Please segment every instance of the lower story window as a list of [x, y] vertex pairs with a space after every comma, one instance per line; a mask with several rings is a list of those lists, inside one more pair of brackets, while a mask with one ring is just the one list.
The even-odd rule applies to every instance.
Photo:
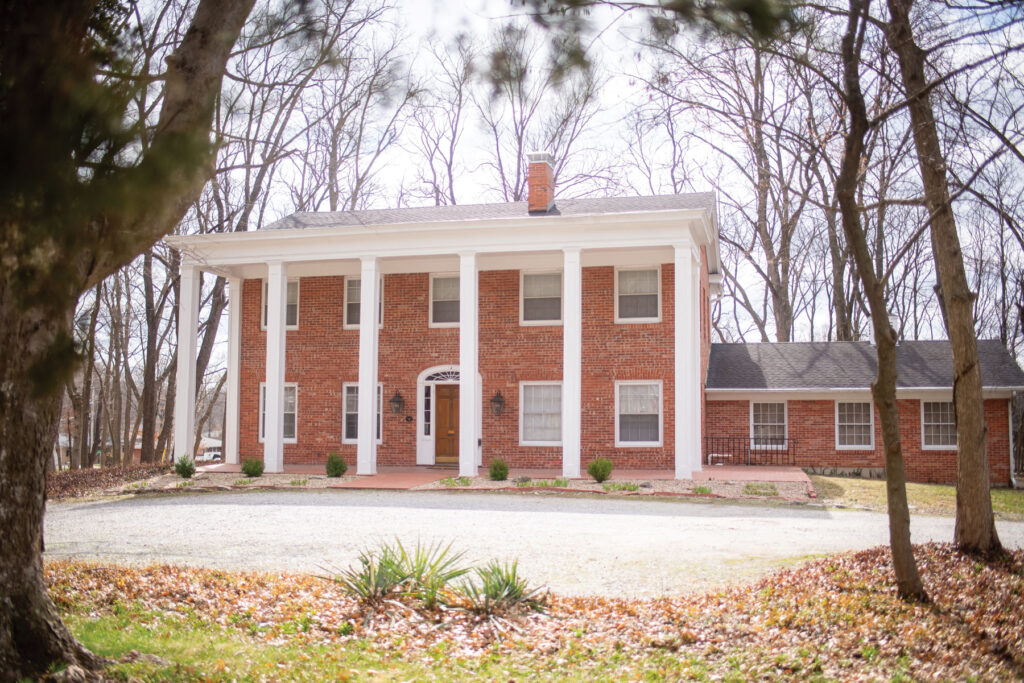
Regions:
[[[359, 387], [358, 383], [344, 383], [343, 388], [343, 443], [358, 443], [358, 399]], [[381, 444], [382, 432], [382, 422], [381, 418], [383, 393], [382, 384], [378, 383], [376, 398], [376, 442]]]
[[751, 432], [752, 446], [760, 448], [784, 447], [786, 435], [786, 405], [783, 401], [776, 403], [753, 403], [751, 413]]
[[927, 447], [942, 448], [957, 446], [957, 438], [954, 415], [953, 402], [922, 402], [923, 445]]
[[520, 440], [522, 444], [543, 445], [561, 445], [562, 399], [562, 388], [560, 383], [538, 382], [525, 382], [520, 385], [520, 421], [521, 429]]
[[[283, 410], [284, 414], [283, 429], [283, 439], [292, 442], [296, 441], [297, 409], [297, 383], [285, 383], [284, 390]], [[259, 440], [263, 441], [265, 437], [266, 415], [266, 383], [260, 383], [260, 407]]]
[[627, 381], [616, 382], [616, 446], [661, 446], [661, 382]]
[[873, 447], [873, 411], [871, 402], [836, 402], [836, 447], [842, 449], [867, 448]]

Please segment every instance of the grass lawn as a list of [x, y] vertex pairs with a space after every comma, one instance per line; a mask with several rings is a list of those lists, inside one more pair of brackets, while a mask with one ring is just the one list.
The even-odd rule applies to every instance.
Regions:
[[779, 572], [759, 582], [712, 593], [670, 599], [642, 600], [549, 596], [545, 611], [504, 618], [483, 616], [461, 609], [426, 609], [399, 595], [373, 611], [351, 597], [336, 583], [304, 575], [241, 573], [168, 566], [136, 568], [57, 561], [45, 565], [52, 597], [76, 636], [97, 653], [120, 661], [104, 672], [115, 679], [153, 681], [406, 680], [799, 680], [1010, 680], [1024, 677], [1024, 552], [988, 564], [956, 553], [949, 545], [918, 546], [918, 562], [933, 605], [905, 604], [895, 598], [886, 549], [832, 556]]
[[[885, 481], [840, 477], [830, 477], [811, 475], [811, 479], [820, 500], [825, 504], [861, 507], [886, 512]], [[955, 516], [955, 487], [946, 485], [907, 483], [907, 494], [912, 513], [918, 513]], [[1024, 490], [1002, 489], [993, 489], [991, 493], [993, 508], [997, 519], [1024, 521]]]

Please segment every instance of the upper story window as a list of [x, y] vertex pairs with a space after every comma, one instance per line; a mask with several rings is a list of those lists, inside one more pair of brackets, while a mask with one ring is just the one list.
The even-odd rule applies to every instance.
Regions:
[[431, 275], [430, 280], [430, 325], [436, 327], [457, 327], [460, 319], [460, 280], [458, 275]]
[[[289, 280], [287, 284], [285, 321], [286, 325], [286, 329], [298, 329], [299, 280]], [[268, 302], [268, 295], [269, 283], [264, 279], [262, 294], [262, 312], [261, 329], [266, 329], [267, 324]]]
[[873, 435], [873, 413], [872, 402], [842, 402], [836, 401], [836, 449], [872, 449], [874, 444]]
[[[344, 297], [345, 305], [343, 326], [347, 329], [358, 329], [360, 320], [361, 296], [361, 278], [348, 276], [345, 280], [345, 290]], [[377, 309], [377, 321], [379, 328], [382, 324], [383, 279], [381, 275], [378, 286]]]
[[774, 402], [770, 403], [751, 403], [751, 432], [752, 446], [756, 448], [769, 448], [784, 447], [787, 431], [786, 416], [787, 418], [786, 402]]
[[521, 325], [541, 325], [560, 324], [562, 317], [562, 272], [531, 273], [522, 271], [521, 278]]
[[642, 268], [616, 269], [615, 274], [615, 321], [619, 323], [660, 322], [660, 267], [653, 268]]
[[924, 448], [939, 449], [955, 448], [957, 444], [957, 436], [955, 422], [954, 406], [952, 402], [922, 402], [922, 444]]

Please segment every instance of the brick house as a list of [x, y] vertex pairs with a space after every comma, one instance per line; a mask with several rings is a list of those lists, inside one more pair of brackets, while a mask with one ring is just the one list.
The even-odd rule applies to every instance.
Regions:
[[[582, 464], [603, 455], [620, 468], [668, 469], [685, 479], [723, 449], [705, 449], [705, 437], [738, 435], [735, 415], [760, 402], [751, 393], [720, 399], [721, 391], [761, 388], [718, 386], [715, 362], [727, 346], [710, 344], [710, 302], [721, 286], [715, 199], [711, 193], [554, 201], [554, 178], [549, 155], [531, 154], [528, 202], [295, 214], [254, 232], [168, 238], [182, 253], [179, 323], [179, 358], [195, 359], [200, 271], [221, 274], [229, 279], [229, 340], [225, 453], [227, 463], [261, 457], [268, 472], [281, 472], [287, 464], [324, 463], [329, 452], [339, 452], [361, 474], [373, 474], [379, 465], [454, 465], [469, 477], [498, 457], [515, 467], [559, 468], [566, 477], [579, 477]], [[191, 444], [194, 407], [194, 362], [178, 362], [175, 444]], [[783, 402], [783, 440], [771, 446], [804, 464], [817, 456], [784, 440], [803, 433], [796, 422], [798, 398]], [[757, 423], [758, 448], [728, 454], [732, 460], [767, 451], [765, 424]], [[1008, 434], [1005, 397], [1002, 405], [1002, 433]], [[757, 407], [758, 418], [777, 409]], [[377, 324], [363, 324], [368, 310]]]

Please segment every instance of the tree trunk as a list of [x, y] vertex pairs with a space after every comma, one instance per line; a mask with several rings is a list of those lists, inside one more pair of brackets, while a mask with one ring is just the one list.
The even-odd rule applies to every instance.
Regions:
[[[50, 460], [57, 431], [61, 398], [59, 391], [43, 397], [32, 395], [29, 370], [52, 346], [70, 338], [69, 330], [73, 309], [65, 312], [64, 320], [54, 320], [48, 312], [16, 310], [8, 287], [0, 279], [0, 349], [20, 349], [20, 353], [3, 353], [0, 362], [0, 497], [0, 509], [0, 565], [0, 681], [32, 678], [45, 671], [54, 660], [94, 669], [101, 661], [77, 642], [63, 624], [46, 590], [42, 566], [43, 521], [45, 502], [45, 469]], [[37, 457], [25, 458], [25, 452]]]
[[152, 248], [144, 256], [143, 266], [146, 330], [146, 342], [143, 381], [140, 409], [142, 423], [140, 463], [150, 463], [154, 461], [157, 401], [156, 369], [157, 361], [157, 342], [160, 322], [156, 313], [155, 299], [152, 272], [153, 261]]
[[884, 283], [878, 281], [862, 224], [856, 193], [869, 125], [859, 77], [860, 58], [867, 11], [865, 0], [851, 0], [847, 30], [841, 42], [845, 91], [850, 118], [839, 175], [836, 184], [843, 229], [852, 252], [870, 310], [877, 350], [878, 375], [872, 387], [872, 394], [879, 414], [885, 450], [886, 487], [891, 551], [898, 593], [901, 599], [927, 601], [928, 597], [920, 578], [913, 552], [910, 535], [910, 521], [899, 429], [899, 414], [896, 402], [896, 335], [889, 322], [884, 294]]
[[974, 297], [967, 280], [947, 183], [945, 162], [928, 93], [923, 51], [915, 42], [909, 15], [914, 0], [887, 0], [891, 20], [886, 33], [888, 43], [899, 59], [930, 221], [932, 245], [953, 357], [953, 394], [958, 444], [955, 543], [961, 551], [982, 553], [999, 552], [1002, 548], [996, 531], [991, 501], [989, 473], [986, 445], [987, 429], [984, 418], [984, 407], [973, 312]]

